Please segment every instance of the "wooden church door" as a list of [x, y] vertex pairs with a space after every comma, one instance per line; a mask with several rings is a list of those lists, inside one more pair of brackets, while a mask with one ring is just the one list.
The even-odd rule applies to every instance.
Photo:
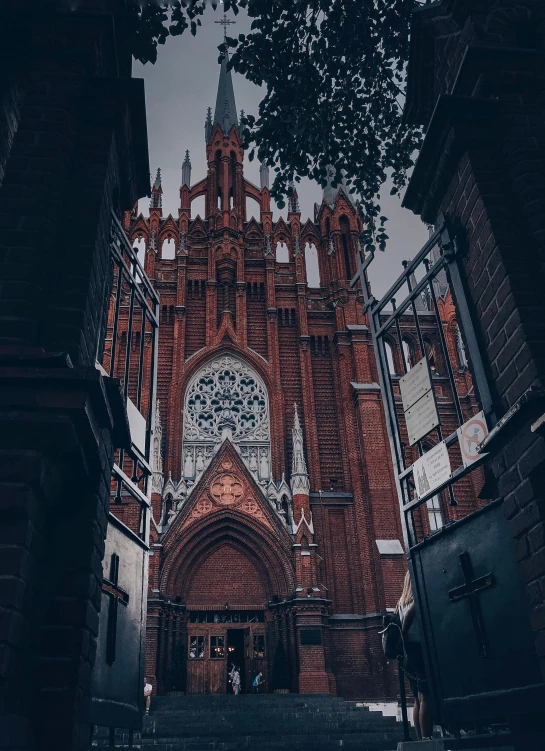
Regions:
[[248, 692], [252, 691], [253, 680], [260, 671], [266, 684], [260, 689], [264, 693], [268, 692], [267, 679], [266, 648], [264, 627], [260, 624], [245, 629], [244, 640], [245, 638], [245, 669], [247, 680]]

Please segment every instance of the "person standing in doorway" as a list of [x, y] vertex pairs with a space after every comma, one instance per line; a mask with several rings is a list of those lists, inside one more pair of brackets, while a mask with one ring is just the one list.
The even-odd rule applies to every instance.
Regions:
[[409, 572], [407, 571], [405, 577], [403, 591], [396, 608], [401, 621], [404, 652], [404, 665], [403, 669], [410, 683], [411, 689], [415, 700], [413, 712], [413, 721], [418, 738], [422, 740], [432, 739], [433, 724], [428, 692], [428, 687], [418, 626], [415, 620], [415, 605]]
[[256, 676], [253, 682], [253, 693], [255, 694], [259, 694], [261, 685], [265, 682], [262, 675], [262, 672], [259, 672]]
[[241, 685], [240, 672], [238, 666], [235, 666], [231, 674], [231, 677], [233, 689], [233, 693], [237, 696], [240, 692]]
[[152, 687], [151, 683], [149, 682], [149, 678], [144, 678], [144, 686], [145, 708], [145, 714], [149, 716], [150, 705], [151, 701]]

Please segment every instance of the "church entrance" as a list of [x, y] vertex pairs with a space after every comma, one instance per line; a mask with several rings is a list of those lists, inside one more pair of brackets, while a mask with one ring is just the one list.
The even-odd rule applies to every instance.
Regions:
[[[228, 663], [227, 667], [228, 673], [233, 665], [237, 666], [240, 672], [241, 686], [241, 693], [248, 692], [247, 677], [245, 667], [245, 661], [244, 638], [246, 629], [242, 630], [232, 628], [227, 630], [227, 641]], [[229, 682], [228, 689], [228, 693], [232, 693], [232, 687]]]
[[254, 676], [261, 671], [267, 680], [266, 638], [265, 610], [222, 611], [193, 611], [189, 613], [188, 630], [187, 694], [214, 694], [233, 693], [229, 677], [233, 663], [240, 668], [242, 693], [251, 693]]

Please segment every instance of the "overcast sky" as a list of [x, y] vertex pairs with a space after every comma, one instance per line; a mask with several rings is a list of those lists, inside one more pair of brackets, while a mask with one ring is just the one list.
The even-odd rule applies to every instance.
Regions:
[[[207, 107], [214, 109], [219, 75], [217, 47], [223, 36], [223, 27], [213, 22], [221, 20], [222, 12], [208, 9], [195, 38], [187, 31], [180, 37], [170, 37], [165, 45], [160, 47], [156, 65], [135, 63], [132, 74], [145, 80], [150, 158], [150, 166], [154, 177], [157, 167], [161, 167], [163, 190], [163, 214], [177, 217], [181, 179], [181, 165], [187, 148], [189, 149], [192, 166], [192, 184], [206, 175], [206, 163], [204, 125]], [[390, 239], [385, 253], [378, 253], [369, 273], [375, 296], [382, 296], [402, 270], [401, 260], [414, 257], [429, 235], [421, 221], [410, 212], [401, 208], [401, 199], [389, 196], [389, 188], [386, 184], [381, 194], [382, 213], [389, 217], [387, 232]], [[258, 105], [261, 98], [261, 90], [241, 76], [233, 73], [237, 110], [257, 115]], [[298, 187], [302, 219], [313, 218], [314, 202], [321, 203], [322, 191], [319, 185], [305, 179]], [[245, 178], [259, 186], [259, 163], [245, 160]], [[236, 26], [228, 28], [230, 35], [249, 32], [250, 24], [249, 19], [240, 14], [236, 18]], [[202, 198], [193, 203], [193, 215], [203, 212], [204, 203]], [[140, 203], [141, 212], [148, 214], [148, 199]], [[275, 219], [287, 213], [276, 209], [273, 214]]]

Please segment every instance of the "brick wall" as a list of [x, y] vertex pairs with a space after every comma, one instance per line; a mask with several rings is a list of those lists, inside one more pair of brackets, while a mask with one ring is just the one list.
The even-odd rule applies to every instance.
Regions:
[[187, 603], [188, 607], [213, 606], [217, 608], [222, 608], [226, 602], [234, 609], [239, 606], [250, 606], [263, 607], [267, 600], [267, 596], [260, 575], [250, 560], [242, 553], [232, 546], [225, 544], [215, 551], [203, 562], [193, 576], [187, 595]]
[[[104, 336], [111, 282], [109, 242], [112, 209], [128, 208], [142, 185], [134, 170], [147, 172], [147, 154], [136, 155], [130, 131], [143, 117], [143, 100], [127, 78], [122, 82], [112, 60], [116, 58], [111, 15], [56, 14], [53, 3], [46, 16], [25, 17], [16, 4], [4, 3], [0, 15], [4, 36], [4, 63], [0, 113], [0, 228], [0, 278], [0, 491], [3, 520], [0, 544], [0, 609], [1, 613], [0, 718], [3, 744], [10, 748], [83, 749], [88, 745], [89, 725], [86, 720], [96, 644], [113, 449], [114, 415], [122, 410], [121, 396], [106, 398], [104, 383], [94, 364]], [[126, 61], [120, 53], [117, 63], [126, 75]], [[134, 108], [130, 115], [126, 103], [130, 97]], [[87, 10], [99, 9], [89, 0]]]

